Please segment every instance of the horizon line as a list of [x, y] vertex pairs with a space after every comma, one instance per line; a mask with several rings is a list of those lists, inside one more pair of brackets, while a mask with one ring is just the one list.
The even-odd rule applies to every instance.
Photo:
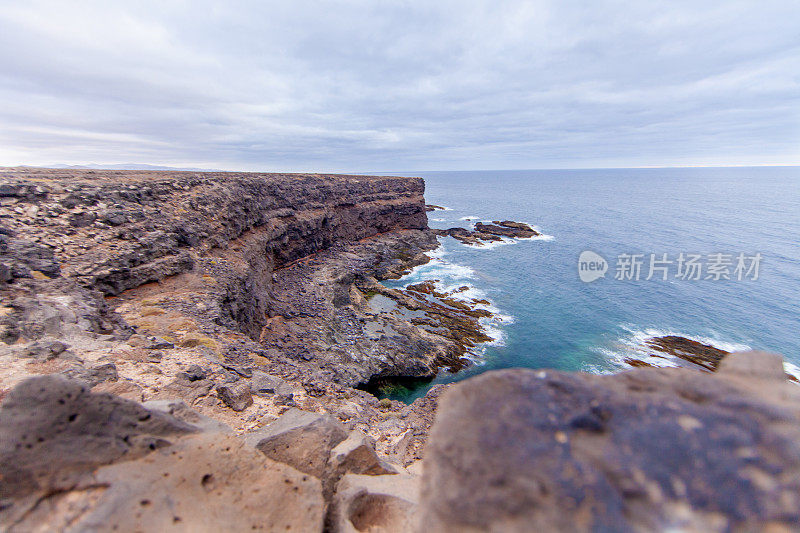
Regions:
[[[488, 168], [432, 170], [419, 169], [413, 170], [372, 170], [368, 171], [326, 170], [235, 170], [162, 165], [157, 165], [138, 163], [109, 163], [107, 167], [102, 164], [88, 163], [83, 165], [0, 165], [0, 169], [19, 169], [23, 168], [57, 170], [109, 170], [120, 171], [189, 172], [239, 173], [292, 174], [363, 174], [367, 175], [378, 173], [399, 174], [439, 172], [507, 172], [530, 171], [569, 171], [592, 170], [641, 170], [709, 168], [794, 168], [800, 167], [800, 163], [792, 164], [738, 164], [716, 165], [651, 165], [629, 166], [587, 167], [546, 167], [514, 168]], [[135, 166], [153, 168], [134, 168]], [[131, 168], [124, 168], [130, 164]]]

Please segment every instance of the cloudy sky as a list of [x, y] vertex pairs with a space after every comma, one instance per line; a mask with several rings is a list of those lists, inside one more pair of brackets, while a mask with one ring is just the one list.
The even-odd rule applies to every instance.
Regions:
[[0, 165], [100, 164], [134, 163], [240, 170], [396, 171], [418, 170], [770, 164], [800, 164], [800, 7], [796, 1], [572, 1], [376, 0], [310, 1], [49, 1], [0, 1]]

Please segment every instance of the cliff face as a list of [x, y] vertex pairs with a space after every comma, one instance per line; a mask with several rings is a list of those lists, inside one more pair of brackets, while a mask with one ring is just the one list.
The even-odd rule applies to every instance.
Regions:
[[[228, 272], [225, 314], [253, 335], [263, 323], [272, 271], [337, 244], [355, 241], [394, 230], [427, 228], [423, 195], [425, 182], [417, 178], [315, 175], [94, 171], [26, 170], [0, 173], [1, 223], [5, 229], [10, 277], [30, 277], [31, 270], [75, 280], [79, 285], [111, 295], [192, 270], [200, 258], [235, 246], [238, 256], [229, 259], [240, 262], [237, 275]], [[21, 249], [30, 257], [27, 267]]]
[[214, 248], [224, 248], [229, 242], [258, 227], [266, 258], [276, 268], [341, 242], [350, 242], [393, 230], [427, 228], [423, 195], [425, 186], [421, 178], [321, 175], [30, 170], [0, 173], [5, 226], [20, 236], [53, 247], [66, 277], [71, 275], [109, 295], [191, 269], [195, 254], [203, 254]]
[[[255, 426], [292, 405], [342, 412], [366, 431], [380, 414], [374, 396], [348, 387], [368, 382], [373, 376], [431, 377], [443, 366], [457, 366], [466, 341], [426, 331], [397, 315], [372, 308], [368, 298], [379, 289], [400, 298], [375, 280], [399, 275], [406, 269], [429, 260], [423, 253], [438, 246], [427, 226], [422, 179], [359, 176], [9, 169], [0, 174], [0, 396], [25, 377], [43, 373], [60, 373], [90, 381], [91, 385], [139, 400], [179, 397], [209, 415], [227, 420], [235, 427]], [[236, 402], [229, 393], [231, 385], [260, 390], [255, 372], [265, 372], [288, 383], [282, 394]], [[439, 309], [439, 314], [475, 330], [478, 320], [455, 309]], [[206, 378], [186, 381], [186, 370], [196, 364]], [[395, 451], [414, 455], [413, 434]], [[388, 429], [392, 439], [410, 428], [404, 421]]]

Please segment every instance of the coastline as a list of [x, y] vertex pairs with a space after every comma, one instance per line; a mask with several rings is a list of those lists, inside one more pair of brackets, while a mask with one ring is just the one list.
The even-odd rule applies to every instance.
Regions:
[[[722, 513], [726, 524], [744, 524], [726, 498], [752, 503], [751, 514], [762, 521], [798, 522], [795, 506], [783, 494], [796, 494], [796, 477], [774, 474], [773, 456], [790, 473], [800, 471], [800, 463], [789, 454], [800, 430], [800, 389], [786, 381], [780, 356], [753, 352], [730, 354], [680, 338], [659, 341], [663, 351], [698, 349], [707, 368], [639, 368], [611, 375], [521, 369], [490, 372], [461, 383], [436, 385], [409, 405], [373, 393], [428, 382], [441, 371], [465, 369], [475, 351], [493, 340], [487, 328], [501, 311], [467, 284], [448, 284], [435, 275], [409, 283], [408, 272], [436, 271], [440, 232], [428, 228], [422, 179], [357, 176], [43, 170], [0, 170], [0, 451], [0, 525], [29, 528], [66, 524], [202, 526], [212, 519], [191, 513], [193, 508], [233, 510], [221, 522], [234, 529], [280, 524], [303, 530], [349, 531], [354, 523], [403, 531], [434, 523], [443, 530], [506, 522], [528, 527], [535, 511], [542, 524], [568, 528], [580, 505], [614, 511], [590, 514], [596, 527], [709, 525], [708, 512]], [[444, 233], [480, 250], [509, 239], [546, 237], [529, 226], [508, 220]], [[669, 492], [659, 460], [667, 456], [675, 465], [671, 472], [700, 496]], [[719, 502], [707, 488], [706, 472], [722, 476], [731, 490]], [[745, 456], [731, 451], [748, 445], [751, 433], [771, 436]], [[615, 514], [625, 505], [646, 506], [648, 513], [631, 517]], [[675, 520], [673, 501], [698, 511]], [[596, 495], [580, 503], [568, 496], [587, 487]], [[763, 473], [760, 485], [747, 484], [753, 464]], [[548, 491], [518, 489], [532, 479]], [[583, 477], [564, 476], [564, 460]], [[486, 505], [486, 495], [512, 505]], [[467, 504], [471, 515], [451, 511]]]

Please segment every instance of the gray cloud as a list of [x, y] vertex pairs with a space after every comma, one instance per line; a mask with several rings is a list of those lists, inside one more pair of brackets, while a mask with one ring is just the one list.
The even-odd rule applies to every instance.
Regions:
[[0, 164], [144, 163], [246, 170], [331, 170], [352, 171], [726, 164], [800, 164], [800, 16], [793, 1], [688, 2], [452, 1], [431, 2], [301, 1], [287, 2], [33, 2], [0, 4]]

